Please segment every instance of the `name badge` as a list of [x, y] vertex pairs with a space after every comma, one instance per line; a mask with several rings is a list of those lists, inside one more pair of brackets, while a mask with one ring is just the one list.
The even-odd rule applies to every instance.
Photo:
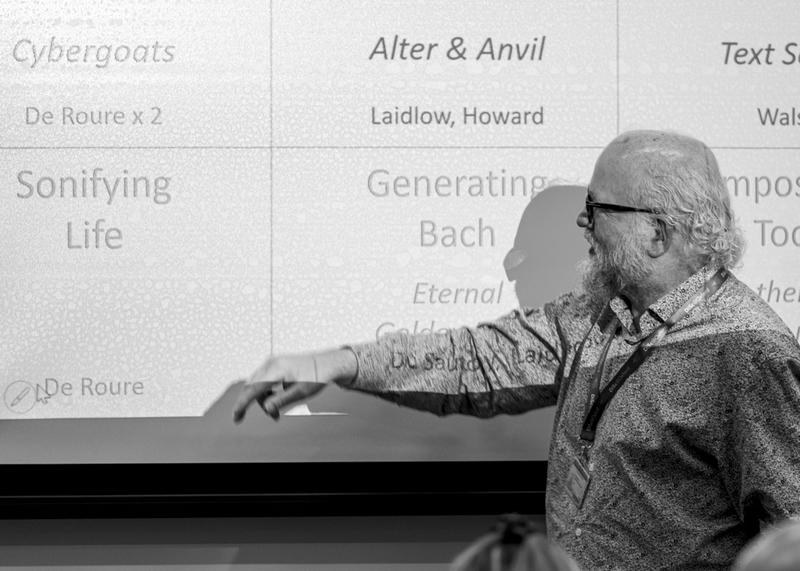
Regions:
[[566, 485], [567, 491], [571, 500], [576, 507], [580, 509], [584, 500], [590, 479], [590, 475], [585, 462], [582, 458], [576, 457], [571, 464], [567, 477]]

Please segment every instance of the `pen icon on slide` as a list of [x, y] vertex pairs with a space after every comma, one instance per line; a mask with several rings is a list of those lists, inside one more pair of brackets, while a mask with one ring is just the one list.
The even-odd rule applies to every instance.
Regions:
[[9, 406], [11, 409], [17, 406], [31, 390], [30, 387], [25, 387], [22, 392], [13, 399]]
[[18, 380], [7, 386], [4, 393], [4, 402], [8, 410], [17, 414], [24, 414], [31, 410], [37, 401], [34, 387], [26, 381]]

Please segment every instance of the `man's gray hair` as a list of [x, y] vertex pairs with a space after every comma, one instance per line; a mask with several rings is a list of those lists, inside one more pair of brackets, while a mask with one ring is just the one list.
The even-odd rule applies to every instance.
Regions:
[[741, 230], [738, 226], [731, 207], [728, 191], [713, 152], [701, 141], [681, 134], [652, 131], [634, 131], [621, 134], [611, 145], [622, 145], [620, 158], [628, 175], [630, 199], [639, 206], [653, 209], [659, 212], [656, 216], [681, 234], [692, 250], [686, 254], [699, 266], [712, 263], [731, 269], [738, 264], [744, 251], [745, 241]]

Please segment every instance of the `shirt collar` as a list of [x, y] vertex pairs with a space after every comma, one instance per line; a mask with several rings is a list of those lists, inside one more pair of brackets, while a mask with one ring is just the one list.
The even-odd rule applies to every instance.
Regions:
[[646, 311], [640, 316], [639, 325], [640, 332], [636, 332], [633, 322], [633, 318], [628, 300], [623, 296], [616, 296], [609, 303], [611, 309], [618, 319], [624, 330], [626, 340], [632, 343], [639, 342], [665, 321], [695, 294], [703, 289], [707, 280], [713, 275], [717, 268], [713, 265], [707, 265], [684, 281], [671, 291], [648, 307]]

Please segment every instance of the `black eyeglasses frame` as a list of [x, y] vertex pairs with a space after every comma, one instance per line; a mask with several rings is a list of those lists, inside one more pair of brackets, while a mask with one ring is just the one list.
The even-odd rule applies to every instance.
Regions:
[[587, 196], [585, 203], [585, 209], [587, 216], [589, 226], [593, 225], [594, 219], [594, 209], [596, 208], [616, 212], [636, 212], [652, 214], [658, 214], [658, 212], [652, 209], [641, 208], [623, 205], [590, 201]]

